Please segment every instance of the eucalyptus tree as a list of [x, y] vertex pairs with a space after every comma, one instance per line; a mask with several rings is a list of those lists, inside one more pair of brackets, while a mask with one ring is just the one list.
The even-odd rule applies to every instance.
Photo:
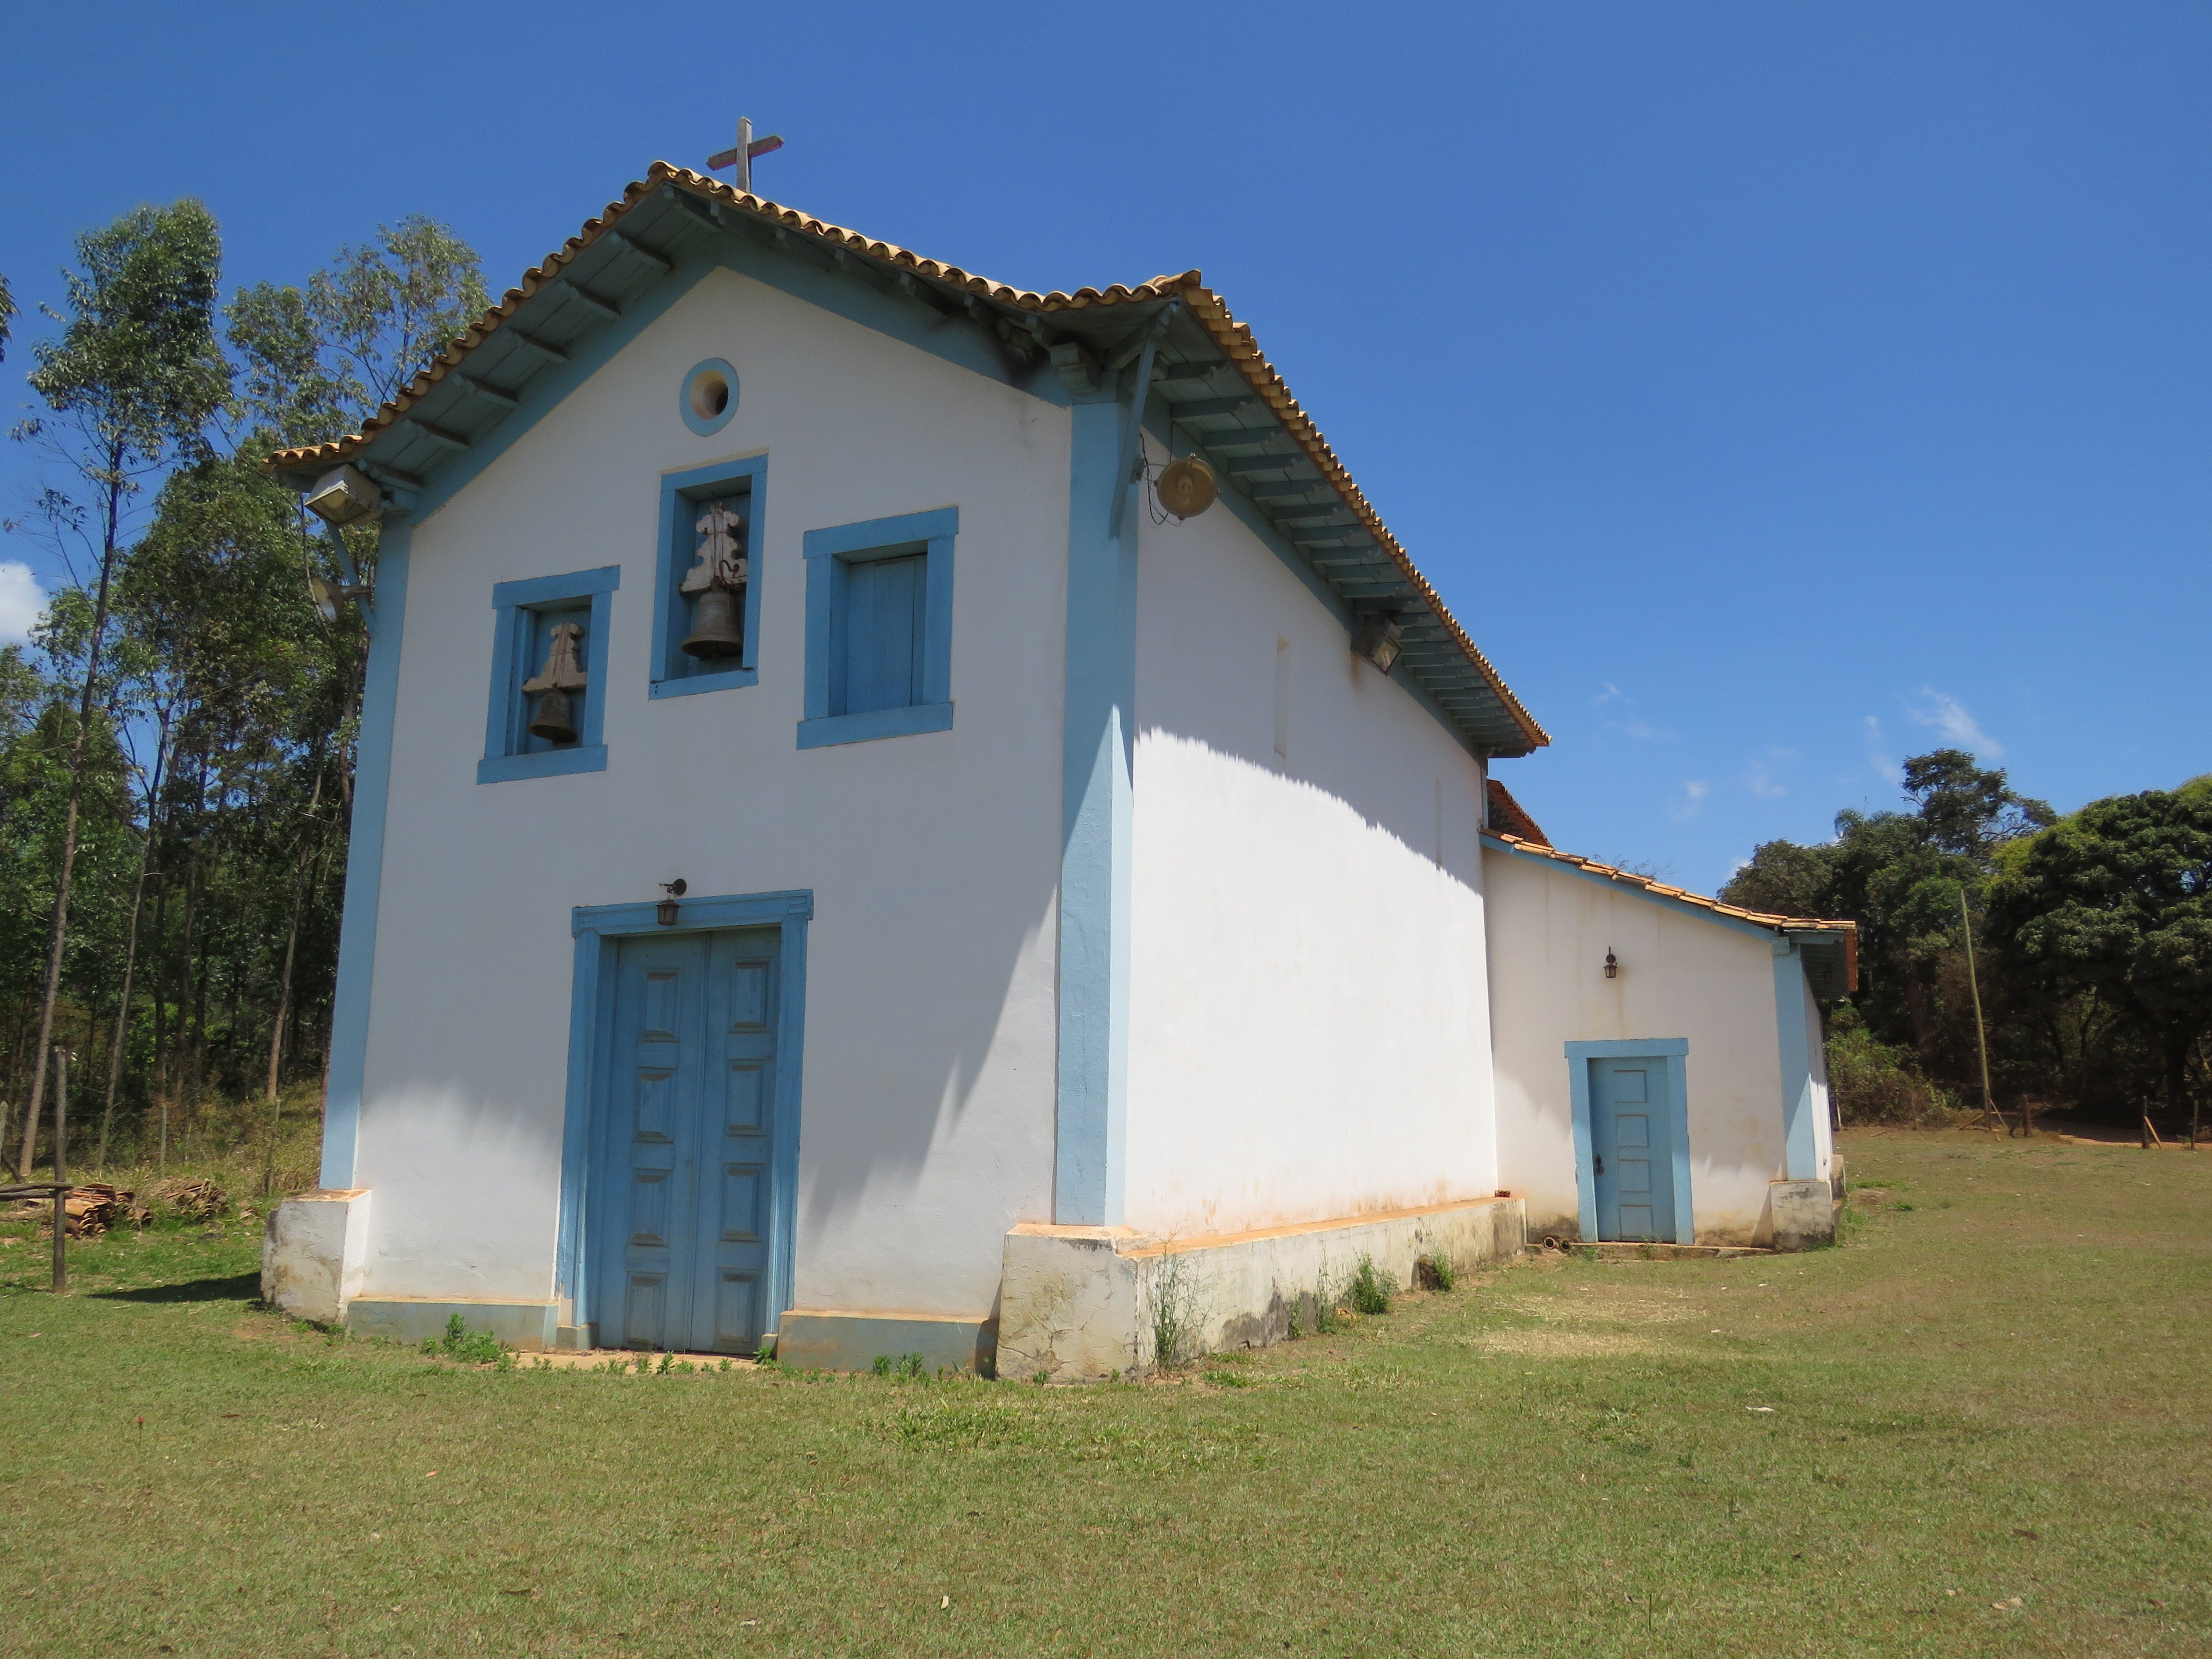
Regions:
[[[0, 1066], [43, 1094], [45, 1078], [21, 1060], [106, 1021], [103, 1152], [125, 1095], [162, 1111], [230, 1092], [274, 1094], [289, 1066], [326, 1042], [366, 633], [356, 612], [323, 620], [307, 599], [307, 575], [374, 575], [374, 527], [327, 531], [259, 469], [270, 451], [342, 436], [406, 386], [447, 341], [480, 319], [488, 302], [475, 254], [447, 228], [417, 216], [383, 228], [297, 284], [254, 283], [219, 306], [219, 238], [204, 209], [185, 203], [139, 211], [79, 240], [58, 339], [38, 346], [32, 382], [46, 407], [15, 435], [42, 447], [55, 475], [29, 520], [69, 568], [32, 652], [0, 650], [0, 996], [13, 1011], [0, 1026]], [[0, 1147], [15, 1127], [0, 1107]]]
[[222, 251], [215, 220], [199, 203], [185, 199], [164, 209], [145, 206], [76, 240], [77, 269], [64, 272], [67, 312], [59, 339], [40, 342], [29, 380], [47, 411], [17, 426], [15, 436], [40, 447], [58, 477], [40, 494], [40, 516], [65, 562], [92, 561], [92, 605], [74, 726], [68, 737], [68, 785], [60, 866], [56, 879], [30, 1091], [17, 1170], [27, 1177], [44, 1092], [45, 1066], [63, 972], [85, 778], [86, 744], [100, 692], [101, 657], [114, 579], [132, 531], [134, 506], [148, 481], [184, 458], [204, 452], [208, 425], [229, 400], [231, 371], [214, 330]]

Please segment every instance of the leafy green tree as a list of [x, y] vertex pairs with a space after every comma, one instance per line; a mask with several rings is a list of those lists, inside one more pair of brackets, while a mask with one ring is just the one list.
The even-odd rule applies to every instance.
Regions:
[[0, 361], [4, 361], [6, 345], [9, 338], [12, 321], [19, 310], [4, 273], [0, 273]]
[[2042, 830], [2007, 855], [1990, 895], [1990, 935], [2014, 977], [2033, 998], [2046, 1004], [2087, 994], [2103, 1001], [2155, 1052], [2166, 1110], [2178, 1119], [2185, 1114], [2190, 1054], [2212, 1030], [2212, 788], [2197, 784], [2176, 792], [2152, 792], [2100, 800]]
[[305, 304], [323, 344], [337, 366], [333, 379], [337, 405], [355, 424], [399, 393], [436, 352], [482, 319], [489, 304], [475, 252], [446, 228], [422, 216], [409, 216], [396, 226], [380, 227], [372, 244], [343, 248], [331, 266], [310, 276]]
[[[57, 1043], [83, 1049], [70, 1077], [96, 1095], [105, 1060], [100, 1158], [113, 1129], [158, 1105], [164, 1144], [178, 1109], [188, 1139], [204, 1104], [276, 1088], [325, 1052], [366, 634], [355, 611], [325, 623], [307, 599], [307, 574], [374, 576], [375, 527], [325, 530], [258, 465], [270, 452], [354, 431], [488, 307], [475, 253], [447, 229], [418, 216], [383, 228], [297, 285], [254, 284], [218, 307], [218, 238], [202, 209], [143, 210], [82, 240], [60, 339], [40, 346], [33, 381], [46, 407], [16, 434], [43, 447], [56, 475], [29, 523], [70, 568], [32, 651], [0, 651], [0, 1103], [43, 1086], [31, 1058]], [[0, 1147], [18, 1125], [0, 1104]]]
[[1888, 1044], [1909, 1045], [1924, 1062], [1963, 1080], [1970, 1044], [1960, 896], [1976, 907], [1999, 849], [2054, 820], [2051, 807], [2013, 791], [2003, 771], [1981, 768], [1966, 751], [1945, 748], [1905, 762], [1902, 791], [1911, 811], [1845, 811], [1837, 815], [1835, 840], [1813, 847], [1782, 841], [1763, 843], [1721, 892], [1726, 901], [1771, 913], [1850, 918], [1860, 925], [1863, 988], [1854, 1004], [1875, 1038]]
[[80, 544], [96, 556], [96, 576], [75, 723], [68, 739], [69, 787], [33, 1068], [33, 1082], [18, 1164], [19, 1177], [28, 1176], [66, 949], [88, 738], [96, 704], [112, 582], [128, 538], [130, 507], [148, 479], [182, 456], [204, 451], [205, 428], [230, 397], [230, 369], [214, 332], [222, 247], [214, 219], [199, 203], [186, 200], [166, 209], [143, 207], [76, 241], [79, 270], [66, 272], [68, 314], [60, 339], [40, 343], [30, 381], [49, 411], [17, 427], [17, 438], [40, 444], [69, 482], [46, 489], [41, 514], [66, 556]]

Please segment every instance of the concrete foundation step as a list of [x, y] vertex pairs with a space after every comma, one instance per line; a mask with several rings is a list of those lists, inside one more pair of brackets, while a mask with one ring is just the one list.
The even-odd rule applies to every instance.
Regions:
[[1778, 1252], [1764, 1247], [1685, 1244], [1668, 1243], [1601, 1242], [1597, 1243], [1576, 1245], [1570, 1248], [1588, 1251], [1605, 1261], [1658, 1261], [1724, 1260], [1773, 1255]]

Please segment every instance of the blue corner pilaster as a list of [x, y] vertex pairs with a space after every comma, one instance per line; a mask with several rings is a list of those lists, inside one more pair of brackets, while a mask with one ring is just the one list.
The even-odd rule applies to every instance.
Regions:
[[1122, 1221], [1125, 1159], [1136, 623], [1138, 514], [1123, 512], [1121, 534], [1112, 534], [1115, 495], [1131, 487], [1121, 472], [1123, 408], [1116, 400], [1078, 402], [1073, 417], [1063, 779], [1063, 845], [1059, 930], [1059, 1027], [1054, 1219], [1062, 1224], [1115, 1225]]
[[386, 523], [382, 533], [374, 580], [374, 624], [364, 680], [342, 926], [336, 977], [319, 1182], [324, 1188], [345, 1189], [354, 1185], [378, 915], [386, 811], [411, 537], [409, 525]]
[[1774, 945], [1774, 973], [1783, 1112], [1784, 1126], [1784, 1178], [1795, 1181], [1815, 1180], [1817, 1158], [1814, 1114], [1814, 1079], [1803, 963], [1796, 946], [1778, 939]]

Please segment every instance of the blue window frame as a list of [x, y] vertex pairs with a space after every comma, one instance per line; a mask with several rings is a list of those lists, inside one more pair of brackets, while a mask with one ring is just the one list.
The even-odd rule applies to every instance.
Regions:
[[957, 507], [807, 532], [803, 541], [807, 569], [805, 715], [798, 726], [798, 747], [804, 749], [948, 729], [954, 723], [950, 676], [954, 544], [959, 524]]
[[[484, 757], [477, 769], [479, 784], [603, 770], [607, 765], [603, 734], [605, 666], [612, 596], [619, 586], [620, 568], [612, 566], [591, 570], [497, 584], [491, 592], [495, 621]], [[579, 658], [586, 676], [586, 688], [574, 699], [577, 742], [558, 744], [528, 732], [526, 726], [539, 700], [521, 689], [544, 667], [555, 626], [573, 622], [583, 629]]]
[[[756, 457], [663, 475], [660, 483], [659, 535], [649, 696], [657, 699], [757, 684], [762, 537], [767, 457]], [[695, 526], [704, 507], [714, 501], [724, 501], [744, 517], [747, 578], [743, 590], [742, 654], [736, 659], [700, 659], [684, 653], [681, 644], [692, 629], [696, 599], [682, 592], [683, 579], [696, 562], [702, 538]]]

